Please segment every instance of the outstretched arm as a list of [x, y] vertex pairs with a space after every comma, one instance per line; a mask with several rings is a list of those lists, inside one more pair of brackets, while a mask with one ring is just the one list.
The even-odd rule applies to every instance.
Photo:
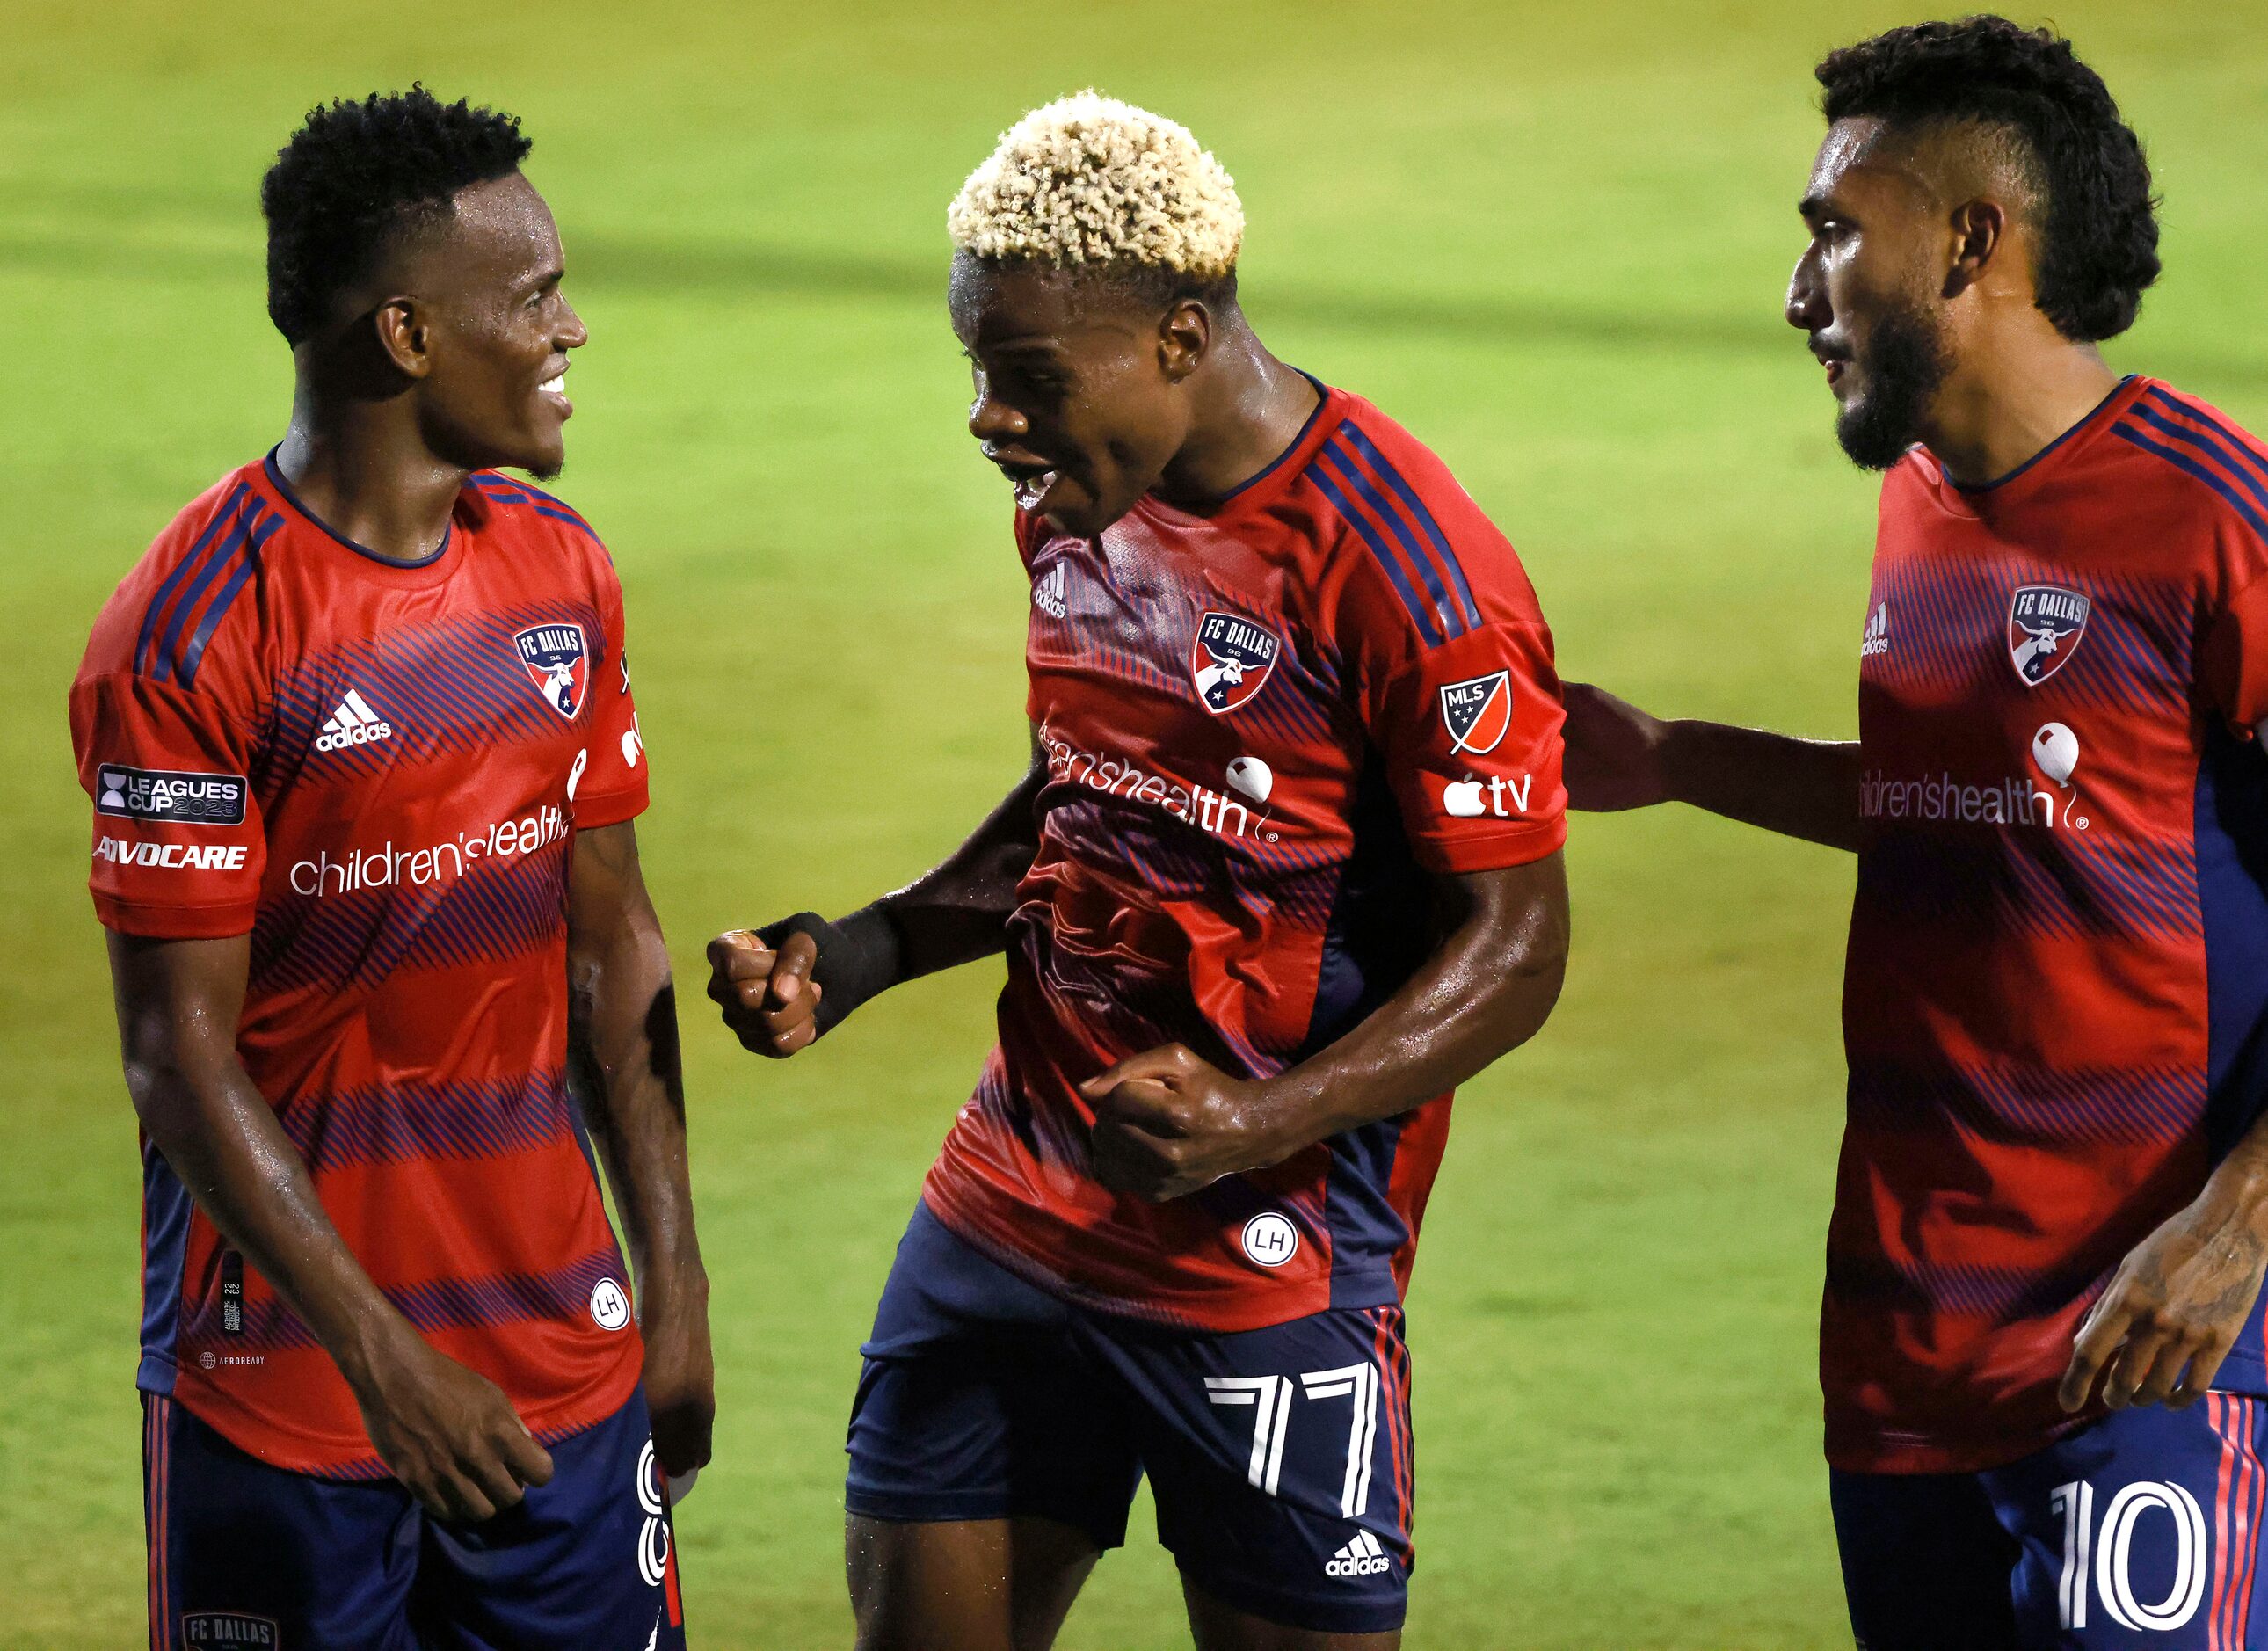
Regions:
[[714, 1377], [708, 1319], [708, 1284], [695, 1230], [674, 989], [663, 933], [644, 884], [633, 825], [627, 822], [577, 833], [571, 874], [569, 921], [570, 1037], [580, 1096], [614, 1192], [634, 1267], [644, 1350], [644, 1379], [656, 1451], [668, 1474], [680, 1475], [709, 1461], [714, 1411]]
[[1231, 1079], [1180, 1043], [1151, 1050], [1118, 1064], [1081, 1087], [1096, 1112], [1094, 1168], [1105, 1185], [1156, 1200], [1182, 1197], [1227, 1175], [1270, 1166], [1329, 1136], [1402, 1112], [1456, 1086], [1530, 1037], [1544, 1024], [1560, 990], [1569, 941], [1569, 916], [1563, 854], [1555, 852], [1526, 866], [1435, 879], [1435, 890], [1448, 936], [1409, 982], [1354, 1028], [1318, 1054], [1270, 1080]]
[[1565, 685], [1565, 777], [1572, 807], [1592, 811], [1616, 811], [1675, 800], [1785, 835], [1855, 852], [1859, 844], [1859, 748], [1856, 742], [1809, 741], [1760, 730], [1693, 720], [1663, 721], [1590, 684]]
[[355, 1395], [374, 1448], [391, 1471], [430, 1508], [446, 1519], [480, 1520], [521, 1500], [524, 1485], [548, 1483], [552, 1464], [497, 1387], [433, 1349], [377, 1287], [347, 1247], [320, 1201], [306, 1165], [238, 1058], [234, 1043], [247, 974], [248, 939], [157, 940], [110, 933], [109, 951], [128, 1088], [146, 1134], [210, 1220], [300, 1318], [339, 1367]]
[[708, 947], [712, 973], [709, 993], [746, 1049], [771, 1058], [784, 1058], [808, 1045], [870, 998], [892, 985], [997, 954], [1005, 948], [1006, 923], [1016, 906], [1016, 890], [1038, 851], [1036, 800], [1049, 772], [1035, 740], [1031, 763], [1021, 780], [954, 854], [916, 881], [831, 924], [807, 911], [755, 931], [736, 930], [719, 936]]

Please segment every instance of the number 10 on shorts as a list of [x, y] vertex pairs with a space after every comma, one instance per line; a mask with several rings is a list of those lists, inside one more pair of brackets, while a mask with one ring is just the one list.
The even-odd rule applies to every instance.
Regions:
[[[2169, 1480], [2132, 1482], [2111, 1497], [2097, 1527], [2093, 1485], [2078, 1480], [2054, 1488], [2049, 1507], [2063, 1520], [2063, 1551], [2058, 1595], [2061, 1625], [2066, 1628], [2087, 1627], [2090, 1579], [2105, 1610], [2121, 1627], [2168, 1633], [2187, 1624], [2201, 1603], [2208, 1565], [2208, 1541], [2205, 1516], [2194, 1496], [2180, 1484]], [[2137, 1600], [2132, 1588], [2131, 1549], [2138, 1522], [2154, 1509], [2171, 1515], [2175, 1544], [2171, 1583], [2166, 1598], [2153, 1604]]]
[[1295, 1396], [1314, 1402], [1344, 1397], [1350, 1401], [1351, 1413], [1340, 1509], [1343, 1518], [1358, 1518], [1367, 1511], [1380, 1391], [1380, 1372], [1374, 1364], [1362, 1363], [1333, 1369], [1303, 1373], [1297, 1376], [1205, 1377], [1208, 1400], [1216, 1406], [1250, 1406], [1255, 1411], [1248, 1481], [1270, 1496], [1278, 1495], [1286, 1433]]

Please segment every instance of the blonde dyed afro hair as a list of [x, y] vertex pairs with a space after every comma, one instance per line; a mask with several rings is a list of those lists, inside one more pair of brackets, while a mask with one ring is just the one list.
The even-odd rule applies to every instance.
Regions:
[[1189, 284], [1208, 285], [1233, 273], [1244, 231], [1243, 211], [1230, 175], [1187, 129], [1175, 122], [1089, 90], [1032, 110], [1003, 135], [993, 154], [971, 173], [947, 210], [947, 228], [955, 249], [992, 263], [1042, 262], [1064, 267], [1118, 264], [1171, 271]]

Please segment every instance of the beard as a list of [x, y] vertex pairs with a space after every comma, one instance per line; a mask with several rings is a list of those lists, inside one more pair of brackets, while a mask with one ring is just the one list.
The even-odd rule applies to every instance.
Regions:
[[1920, 439], [1924, 416], [1951, 370], [1950, 354], [1933, 314], [1917, 304], [1901, 303], [1881, 318], [1854, 351], [1866, 372], [1867, 387], [1859, 398], [1841, 409], [1835, 427], [1838, 442], [1853, 464], [1868, 470], [1886, 471]]

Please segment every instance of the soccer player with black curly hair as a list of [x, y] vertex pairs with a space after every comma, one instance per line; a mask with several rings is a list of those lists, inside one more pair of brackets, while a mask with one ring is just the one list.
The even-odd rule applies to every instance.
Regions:
[[[640, 875], [633, 824], [648, 791], [623, 644], [622, 597], [607, 552], [579, 514], [503, 468], [549, 476], [562, 465], [565, 366], [586, 332], [564, 295], [558, 232], [520, 165], [530, 147], [514, 118], [414, 90], [314, 109], [266, 176], [270, 315], [293, 351], [297, 389], [281, 444], [223, 477], [166, 528], [101, 612], [70, 698], [73, 740], [93, 809], [91, 892], [108, 938], [127, 1080], [144, 1135], [143, 1396], [153, 1647], [682, 1646], [666, 1481], [707, 1459], [713, 1407], [704, 1278], [693, 1227], [668, 957]], [[621, 1209], [637, 1286], [637, 1313], [576, 1112], [578, 1102]]]
[[1005, 953], [998, 1043], [941, 1147], [882, 1294], [850, 1424], [846, 1545], [860, 1651], [1045, 1651], [1099, 1555], [1123, 1542], [1136, 1485], [1147, 1475], [1197, 1643], [1210, 1651], [1388, 1651], [1399, 1641], [1411, 1566], [1414, 1478], [1403, 1300], [1456, 1086], [1535, 1034], [1557, 1000], [1568, 939], [1557, 699], [1550, 634], [1514, 551], [1432, 453], [1364, 399], [1304, 375], [1265, 349], [1238, 296], [1244, 213], [1226, 170], [1178, 122], [1091, 92], [1054, 102], [1017, 122], [951, 203], [949, 316], [973, 372], [968, 430], [1012, 492], [1015, 550], [1030, 579], [1028, 771], [958, 852], [907, 888], [832, 924], [806, 914], [713, 942], [711, 991], [747, 1048], [795, 1055], [875, 992], [932, 971]]
[[1786, 308], [1825, 369], [1845, 451], [1885, 478], [1859, 660], [1859, 739], [1835, 743], [1648, 715], [1592, 687], [1570, 686], [1568, 781], [1575, 807], [1612, 809], [1675, 800], [1858, 855], [1844, 999], [1848, 1116], [1827, 1256], [1822, 1370], [1834, 1510], [1853, 1625], [1869, 1651], [2134, 1645], [2251, 1647], [2268, 1470], [2268, 1362], [2259, 1302], [2268, 1252], [2268, 447], [2197, 397], [2108, 367], [2098, 345], [2129, 327], [2160, 268], [2150, 169], [2102, 80], [2055, 33], [1976, 16], [1900, 28], [1830, 55], [1818, 67], [1829, 127], [1800, 207], [1809, 236]]

